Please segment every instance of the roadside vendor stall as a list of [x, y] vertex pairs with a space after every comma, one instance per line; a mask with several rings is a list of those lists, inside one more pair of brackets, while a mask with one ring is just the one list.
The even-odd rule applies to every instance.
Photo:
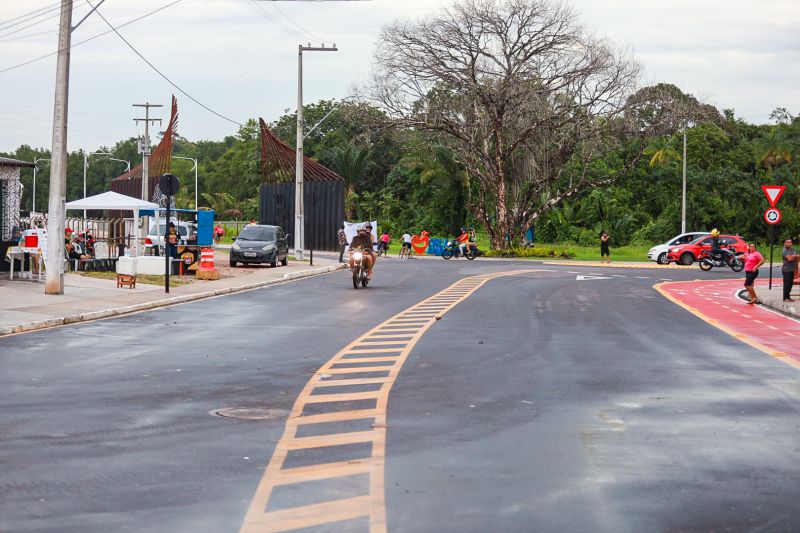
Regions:
[[[142, 211], [158, 209], [157, 204], [110, 191], [71, 202], [66, 203], [66, 210], [104, 210], [133, 211], [134, 232], [141, 233], [141, 221]], [[133, 248], [133, 253], [131, 258], [121, 257], [117, 265], [117, 272], [134, 275], [138, 273], [145, 273], [150, 270], [157, 270], [159, 265], [155, 261], [153, 265], [146, 265], [151, 258], [143, 257], [141, 253], [141, 235], [134, 235], [135, 246]]]
[[165, 207], [154, 210], [144, 210], [140, 212], [141, 216], [152, 217], [153, 223], [144, 241], [146, 254], [159, 255], [165, 253], [164, 246], [164, 239], [169, 223], [173, 223], [178, 230], [180, 238], [180, 244], [177, 248], [177, 256], [179, 273], [195, 273], [199, 267], [201, 248], [213, 246], [213, 228], [215, 211], [208, 209], [201, 210], [181, 209], [169, 209], [173, 215], [168, 222], [165, 218]]

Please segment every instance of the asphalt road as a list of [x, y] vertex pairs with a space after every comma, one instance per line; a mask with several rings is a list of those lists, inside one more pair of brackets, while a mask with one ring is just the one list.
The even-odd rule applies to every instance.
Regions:
[[[588, 531], [798, 531], [800, 519], [800, 373], [720, 331], [660, 296], [651, 286], [662, 278], [731, 277], [730, 272], [701, 273], [698, 268], [642, 270], [544, 266], [528, 262], [382, 261], [368, 290], [353, 291], [347, 271], [150, 312], [0, 339], [0, 531], [134, 531], [215, 532], [238, 531], [285, 428], [289, 411], [314, 372], [351, 341], [398, 313], [469, 275], [523, 269], [547, 270], [491, 279], [437, 320], [411, 350], [389, 394], [385, 439], [385, 525], [389, 532]], [[269, 505], [278, 510], [316, 501], [307, 498], [355, 497], [365, 477], [353, 476], [344, 480], [322, 480], [320, 487], [275, 492]], [[361, 445], [309, 449], [286, 458], [289, 466], [305, 467], [370, 455]], [[367, 531], [370, 521], [357, 517], [307, 531]], [[214, 411], [233, 407], [249, 408], [266, 418], [257, 420], [215, 416]], [[577, 273], [609, 278], [576, 280]]]

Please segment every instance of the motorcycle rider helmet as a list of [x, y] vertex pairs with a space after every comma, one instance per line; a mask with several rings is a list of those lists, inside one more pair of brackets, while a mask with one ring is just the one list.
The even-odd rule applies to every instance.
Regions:
[[361, 226], [357, 228], [357, 233], [367, 232], [367, 227], [365, 226]]
[[711, 230], [710, 235], [713, 237], [718, 237], [720, 234], [719, 230], [715, 228]]

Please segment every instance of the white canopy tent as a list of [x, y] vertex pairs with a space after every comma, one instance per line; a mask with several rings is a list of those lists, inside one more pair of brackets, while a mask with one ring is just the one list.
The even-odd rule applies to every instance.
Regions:
[[[139, 228], [139, 214], [140, 210], [157, 210], [159, 206], [157, 204], [114, 192], [109, 191], [97, 195], [66, 203], [66, 210], [108, 210], [133, 211], [133, 217], [137, 222], [136, 227]], [[140, 240], [137, 235], [136, 242], [135, 255], [139, 256]]]

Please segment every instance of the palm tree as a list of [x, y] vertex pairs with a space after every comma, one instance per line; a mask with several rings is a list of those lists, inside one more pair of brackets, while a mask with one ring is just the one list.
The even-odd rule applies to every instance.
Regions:
[[335, 169], [345, 180], [347, 190], [346, 197], [349, 201], [346, 204], [346, 218], [351, 221], [354, 213], [354, 203], [357, 202], [356, 184], [362, 180], [373, 165], [370, 149], [366, 147], [362, 148], [358, 148], [348, 144], [342, 147], [338, 147], [334, 152], [334, 163]]
[[773, 126], [767, 134], [757, 141], [756, 148], [756, 163], [760, 165], [768, 170], [772, 170], [782, 163], [791, 164], [794, 158], [793, 155], [796, 148], [786, 133], [786, 129], [779, 126]]
[[673, 162], [678, 162], [682, 160], [681, 154], [671, 146], [671, 139], [660, 137], [654, 140], [651, 145], [646, 148], [643, 153], [650, 157], [649, 166], [651, 167], [667, 165]]
[[212, 209], [217, 213], [225, 217], [240, 218], [242, 213], [235, 199], [230, 193], [222, 192], [217, 192], [215, 193], [202, 193], [202, 196]]

